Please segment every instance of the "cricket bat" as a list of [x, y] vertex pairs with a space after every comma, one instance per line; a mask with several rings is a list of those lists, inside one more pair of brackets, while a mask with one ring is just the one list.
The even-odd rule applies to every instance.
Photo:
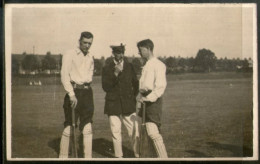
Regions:
[[141, 126], [140, 141], [139, 154], [140, 158], [151, 158], [155, 157], [155, 151], [153, 146], [153, 142], [150, 138], [147, 133], [146, 125], [145, 122], [146, 106], [145, 102], [143, 103], [142, 104], [142, 121]]
[[77, 144], [76, 131], [76, 127], [75, 112], [75, 108], [76, 107], [72, 108], [72, 130], [73, 136], [72, 134], [73, 139], [72, 142], [73, 140], [72, 149], [72, 154], [74, 158], [78, 158], [77, 148]]

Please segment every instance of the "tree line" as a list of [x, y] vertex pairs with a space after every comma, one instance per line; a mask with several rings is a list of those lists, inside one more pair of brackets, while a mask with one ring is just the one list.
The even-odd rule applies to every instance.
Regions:
[[[246, 59], [235, 58], [231, 59], [223, 58], [218, 59], [215, 54], [215, 53], [208, 49], [200, 49], [197, 53], [196, 57], [188, 57], [184, 58], [179, 56], [177, 57], [173, 56], [167, 57], [157, 57], [167, 66], [167, 74], [181, 73], [190, 72], [205, 72], [228, 71], [233, 71], [248, 72], [252, 71], [252, 62], [251, 58]], [[23, 53], [24, 56], [20, 63], [16, 58], [12, 57], [12, 74], [19, 74], [19, 69], [22, 69], [28, 72], [35, 72], [42, 73], [47, 70], [52, 71], [54, 70], [59, 72], [61, 67], [62, 54], [59, 59], [53, 57], [53, 55], [49, 51], [40, 61], [37, 57], [37, 55]], [[111, 56], [106, 59], [103, 57], [100, 59], [94, 59], [95, 75], [101, 75], [102, 71], [102, 67], [106, 64], [113, 61]], [[127, 57], [127, 60], [132, 63], [137, 74], [140, 74], [142, 67], [144, 63], [140, 57]]]
[[252, 71], [252, 60], [251, 58], [245, 59], [247, 58], [243, 59], [238, 58], [228, 59], [227, 57], [223, 58], [217, 59], [215, 53], [208, 49], [200, 49], [197, 54], [195, 58], [191, 57], [187, 58], [177, 57], [169, 57], [165, 59], [159, 58], [160, 60], [164, 62], [167, 67], [167, 72], [169, 73], [173, 73], [194, 72], [207, 72], [230, 71], [234, 71], [247, 72]]

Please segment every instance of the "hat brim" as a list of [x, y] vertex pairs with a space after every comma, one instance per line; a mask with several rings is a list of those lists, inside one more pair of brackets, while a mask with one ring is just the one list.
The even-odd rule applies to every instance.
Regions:
[[124, 44], [121, 45], [110, 45], [110, 48], [123, 47], [127, 46]]

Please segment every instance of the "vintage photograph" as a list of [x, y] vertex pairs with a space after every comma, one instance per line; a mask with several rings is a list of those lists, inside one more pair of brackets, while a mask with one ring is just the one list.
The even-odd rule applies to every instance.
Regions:
[[110, 160], [120, 161], [157, 160], [173, 161], [184, 160], [258, 160], [258, 103], [257, 58], [257, 23], [256, 4], [237, 3], [201, 4], [108, 4], [5, 4], [5, 47], [6, 91], [6, 144], [7, 160], [71, 160], [75, 161]]

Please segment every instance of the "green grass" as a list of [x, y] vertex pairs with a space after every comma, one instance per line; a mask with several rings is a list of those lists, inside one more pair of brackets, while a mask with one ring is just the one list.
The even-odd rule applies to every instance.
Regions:
[[[240, 157], [252, 155], [252, 122], [251, 111], [253, 107], [252, 99], [252, 74], [224, 73], [213, 73], [209, 74], [191, 74], [171, 75], [166, 78], [168, 83], [163, 100], [163, 117], [161, 130], [169, 157], [173, 158], [204, 157]], [[45, 85], [41, 86], [13, 85], [12, 88], [12, 158], [58, 158], [59, 142], [63, 128], [64, 115], [62, 105], [65, 92], [61, 85]], [[113, 152], [111, 134], [107, 116], [103, 114], [104, 102], [104, 98], [105, 94], [101, 87], [100, 77], [95, 77], [93, 83], [95, 109], [93, 129], [94, 134], [93, 139], [93, 158], [105, 158], [110, 157]], [[126, 157], [133, 157], [132, 153], [125, 129], [123, 131], [123, 138], [124, 152]]]

